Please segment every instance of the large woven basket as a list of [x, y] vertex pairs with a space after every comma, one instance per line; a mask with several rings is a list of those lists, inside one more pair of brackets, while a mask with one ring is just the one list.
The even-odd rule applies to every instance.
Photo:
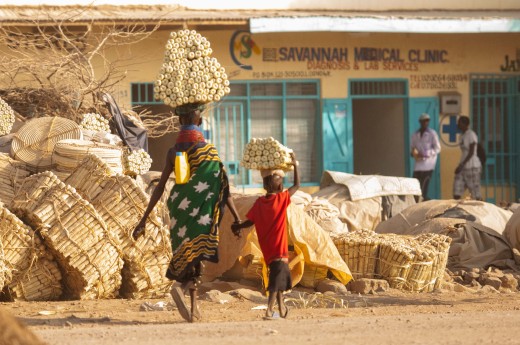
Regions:
[[37, 301], [50, 301], [57, 300], [62, 296], [63, 290], [61, 282], [62, 278], [58, 265], [55, 261], [44, 258], [40, 258], [33, 263], [33, 264], [21, 277], [17, 282], [9, 285], [9, 291], [12, 298], [16, 300]]
[[[100, 160], [90, 157], [87, 163], [81, 165], [67, 181], [75, 185], [77, 192], [84, 196], [93, 205], [109, 228], [121, 240], [123, 259], [125, 263], [123, 270], [123, 284], [121, 288], [120, 295], [124, 297], [138, 298], [159, 296], [167, 292], [171, 283], [165, 276], [172, 254], [168, 228], [163, 223], [155, 210], [151, 213], [146, 224], [145, 234], [136, 241], [132, 240], [132, 232], [143, 214], [149, 202], [149, 197], [132, 178], [123, 175], [107, 176], [101, 172], [107, 171]], [[80, 181], [73, 176], [82, 174], [81, 184], [74, 184]], [[91, 186], [98, 186], [93, 192]], [[87, 172], [89, 166], [93, 171]]]
[[102, 185], [104, 181], [114, 174], [112, 170], [98, 157], [94, 155], [87, 155], [81, 163], [70, 175], [65, 181], [69, 185], [75, 188], [80, 195], [87, 200], [94, 200], [98, 194], [102, 192]]
[[27, 164], [28, 169], [33, 172], [39, 172], [49, 170], [52, 166], [52, 161], [51, 159], [55, 144], [61, 140], [66, 139], [81, 139], [81, 131], [78, 125], [73, 121], [65, 118], [57, 117], [44, 117], [31, 120], [19, 129], [12, 142], [11, 153], [14, 158]]
[[[121, 284], [121, 271], [123, 263], [120, 257], [120, 248], [118, 239], [110, 233], [105, 223], [91, 204], [86, 201], [71, 187], [60, 182], [48, 190], [35, 202], [36, 206], [31, 205], [25, 208], [22, 204], [18, 205], [16, 211], [26, 216], [27, 222], [32, 222], [31, 226], [38, 229], [48, 247], [52, 252], [60, 266], [61, 270], [67, 272], [63, 279], [65, 287], [65, 294], [66, 298], [79, 299], [108, 298], [115, 297]], [[36, 195], [35, 191], [41, 190], [42, 186], [32, 183], [32, 190], [27, 190], [27, 195]], [[41, 182], [47, 182], [43, 178]]]
[[120, 294], [125, 297], [151, 297], [161, 295], [168, 291], [168, 287], [171, 283], [165, 276], [169, 264], [172, 257], [172, 252], [169, 231], [155, 210], [149, 216], [146, 224], [145, 235], [134, 241], [132, 237], [132, 233], [143, 214], [149, 202], [148, 196], [138, 185], [135, 180], [127, 176], [112, 176], [102, 184], [102, 191], [92, 203], [110, 228], [116, 233], [121, 241], [125, 265], [123, 271], [124, 279]]
[[392, 288], [400, 289], [418, 292], [430, 291], [439, 286], [446, 266], [449, 248], [450, 238], [446, 236], [434, 234], [424, 234], [416, 237], [391, 234], [377, 234], [372, 231], [358, 230], [338, 237], [334, 237], [333, 241], [342, 257], [349, 267], [355, 278], [381, 278], [387, 280]]
[[379, 257], [379, 248], [380, 240], [379, 236], [372, 231], [366, 230], [359, 230], [331, 238], [337, 248], [339, 253], [349, 268], [354, 279], [365, 278], [374, 278], [376, 275], [376, 270]]
[[14, 197], [24, 178], [30, 175], [24, 163], [16, 161], [10, 158], [8, 154], [0, 153], [0, 202], [9, 205]]
[[444, 274], [448, 258], [451, 238], [447, 236], [439, 234], [428, 233], [417, 236], [415, 240], [425, 247], [429, 247], [434, 253], [431, 270], [430, 270], [425, 282], [424, 286], [421, 287], [423, 291], [430, 292], [440, 287]]
[[89, 154], [97, 156], [115, 172], [120, 174], [123, 172], [122, 161], [122, 151], [120, 147], [116, 146], [92, 141], [84, 140], [67, 139], [59, 141], [55, 146], [52, 158], [52, 162], [57, 171], [68, 172], [72, 172], [83, 160]]
[[3, 284], [15, 283], [20, 279], [21, 275], [29, 269], [36, 259], [37, 250], [39, 250], [39, 243], [33, 230], [27, 226], [17, 217], [13, 214], [4, 206], [0, 206], [0, 245], [3, 250], [2, 254], [4, 263], [11, 272], [9, 279]]
[[21, 185], [11, 203], [11, 208], [15, 213], [19, 217], [30, 224], [33, 225], [35, 229], [40, 228], [45, 226], [45, 221], [53, 221], [53, 213], [45, 215], [45, 218], [34, 218], [40, 216], [34, 212], [49, 190], [56, 186], [66, 186], [55, 175], [48, 171], [30, 176], [24, 179]]

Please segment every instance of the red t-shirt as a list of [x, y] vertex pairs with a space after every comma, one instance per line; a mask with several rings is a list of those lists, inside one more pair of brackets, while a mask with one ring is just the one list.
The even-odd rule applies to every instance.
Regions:
[[287, 217], [286, 210], [290, 203], [290, 196], [288, 190], [272, 195], [261, 197], [257, 199], [255, 203], [246, 216], [250, 220], [254, 223], [262, 253], [267, 264], [270, 264], [272, 260], [279, 258], [288, 258], [288, 241], [286, 227], [286, 219]]

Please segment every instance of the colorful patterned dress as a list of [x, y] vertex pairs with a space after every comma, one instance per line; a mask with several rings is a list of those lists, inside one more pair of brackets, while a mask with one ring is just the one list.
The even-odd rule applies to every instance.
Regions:
[[196, 126], [183, 126], [175, 147], [177, 151], [187, 151], [191, 176], [188, 183], [174, 185], [167, 203], [171, 219], [170, 226], [170, 233], [173, 253], [173, 257], [166, 276], [170, 279], [182, 282], [197, 278], [200, 274], [201, 261], [218, 262], [218, 254], [219, 226], [226, 201], [229, 195], [229, 188], [228, 179], [215, 147], [205, 142], [201, 132]]

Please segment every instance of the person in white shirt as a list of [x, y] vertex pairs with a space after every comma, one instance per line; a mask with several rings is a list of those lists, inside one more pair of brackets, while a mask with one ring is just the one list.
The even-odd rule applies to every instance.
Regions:
[[464, 193], [466, 188], [470, 191], [472, 199], [482, 200], [480, 188], [480, 185], [482, 166], [477, 154], [477, 148], [478, 138], [475, 132], [469, 128], [470, 120], [468, 116], [460, 116], [457, 125], [462, 134], [459, 143], [461, 151], [461, 157], [460, 162], [455, 171], [455, 177], [453, 191], [454, 199], [460, 199]]
[[[415, 159], [414, 170], [413, 177], [419, 180], [422, 192], [423, 200], [429, 200], [428, 194], [427, 194], [429, 183], [436, 165], [437, 157], [441, 150], [438, 135], [433, 129], [429, 128], [429, 124], [430, 118], [429, 114], [424, 113], [419, 116], [420, 129], [413, 133], [411, 140], [411, 154]], [[415, 201], [419, 201], [417, 197]]]

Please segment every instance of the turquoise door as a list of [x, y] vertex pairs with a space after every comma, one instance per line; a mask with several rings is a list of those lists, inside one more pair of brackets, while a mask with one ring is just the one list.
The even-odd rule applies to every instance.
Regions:
[[[419, 116], [423, 113], [428, 113], [430, 116], [430, 127], [436, 131], [439, 135], [439, 103], [438, 98], [434, 97], [432, 98], [409, 98], [408, 111], [408, 118], [406, 122], [408, 129], [407, 131], [408, 135], [406, 142], [405, 153], [408, 158], [407, 163], [407, 169], [409, 176], [413, 175], [414, 160], [411, 156], [410, 145], [410, 140], [413, 133], [415, 131], [419, 128]], [[428, 190], [428, 195], [433, 199], [440, 199], [440, 159], [437, 160], [437, 165], [433, 173], [432, 179], [430, 182]]]
[[347, 99], [324, 99], [322, 111], [323, 145], [323, 164], [324, 170], [338, 171], [352, 173], [353, 171], [353, 148], [352, 117], [350, 104]]

